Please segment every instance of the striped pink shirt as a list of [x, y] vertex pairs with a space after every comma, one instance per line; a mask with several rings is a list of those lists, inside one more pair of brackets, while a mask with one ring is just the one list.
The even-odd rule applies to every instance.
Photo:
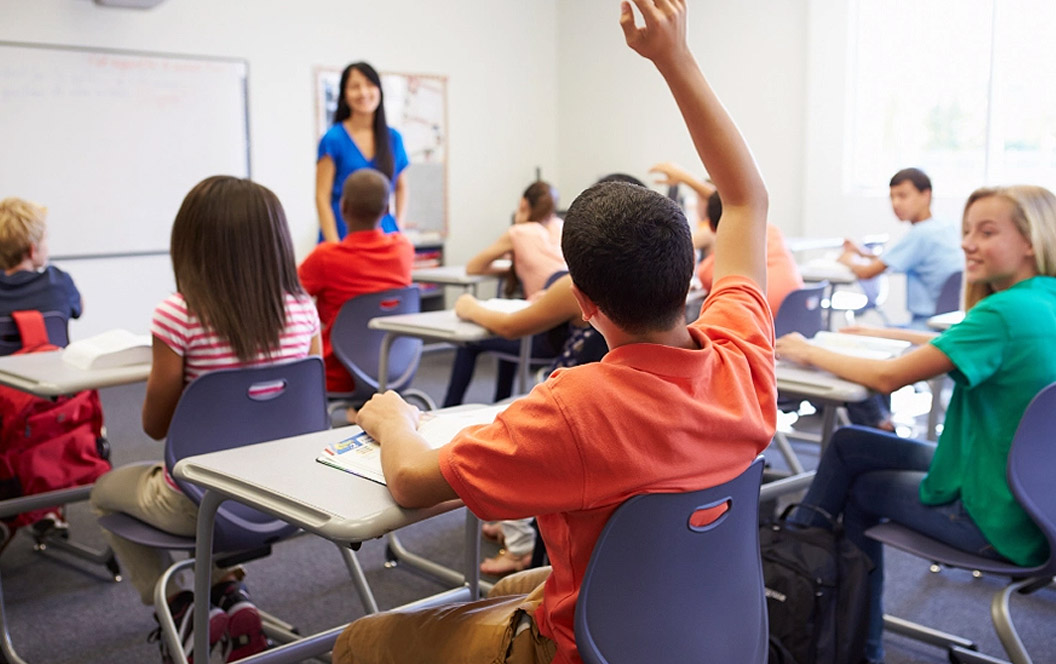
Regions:
[[[166, 344], [178, 355], [184, 358], [184, 380], [189, 382], [201, 374], [220, 369], [244, 367], [228, 343], [222, 340], [213, 332], [202, 325], [197, 316], [189, 311], [182, 294], [174, 293], [160, 303], [155, 309], [151, 327], [152, 334]], [[285, 300], [286, 312], [286, 326], [281, 335], [280, 347], [267, 358], [262, 354], [246, 365], [266, 364], [303, 358], [308, 356], [312, 339], [321, 329], [314, 302], [306, 296], [300, 298], [288, 293]]]

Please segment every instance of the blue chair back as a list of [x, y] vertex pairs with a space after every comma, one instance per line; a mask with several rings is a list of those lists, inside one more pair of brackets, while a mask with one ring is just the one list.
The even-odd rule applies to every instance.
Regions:
[[[165, 448], [165, 463], [170, 470], [181, 458], [327, 429], [329, 422], [326, 407], [324, 363], [317, 356], [286, 363], [215, 371], [202, 375], [187, 385], [179, 400], [171, 422]], [[268, 515], [232, 501], [226, 501], [217, 512], [214, 544], [215, 550], [235, 550], [256, 548], [292, 534], [297, 529]], [[180, 489], [197, 504], [205, 491], [194, 484], [176, 479]]]
[[775, 315], [774, 323], [776, 336], [780, 337], [791, 332], [797, 332], [808, 338], [813, 337], [816, 333], [824, 328], [823, 308], [822, 303], [825, 292], [829, 285], [827, 281], [823, 281], [794, 291], [786, 296]]
[[963, 271], [958, 271], [950, 275], [943, 285], [936, 302], [936, 315], [959, 310], [962, 308], [962, 298], [961, 293], [963, 277]]
[[[347, 301], [341, 308], [331, 328], [330, 339], [333, 352], [354, 378], [357, 394], [371, 394], [378, 388], [379, 357], [382, 340], [385, 332], [368, 328], [368, 322], [375, 317], [420, 312], [420, 292], [417, 286], [361, 295]], [[422, 348], [422, 339], [401, 336], [396, 338], [390, 347], [388, 373], [386, 384], [389, 389], [400, 391], [412, 381], [418, 366]]]
[[[64, 347], [68, 344], [68, 320], [62, 313], [55, 311], [42, 312], [49, 342], [55, 346]], [[13, 318], [9, 316], [0, 317], [0, 356], [10, 355], [23, 347], [20, 332]]]
[[1056, 411], [1056, 382], [1042, 389], [1030, 403], [1021, 419], [1011, 446], [1007, 470], [1007, 476], [1010, 487], [1016, 499], [1046, 537], [1049, 547], [1049, 559], [1040, 567], [1034, 570], [1024, 570], [1031, 576], [1056, 576], [1056, 491], [1052, 490], [1053, 475], [1056, 470], [1056, 448], [1053, 444], [1054, 418]]
[[[758, 537], [758, 504], [763, 465], [761, 456], [740, 476], [720, 486], [688, 493], [648, 494], [631, 497], [614, 512], [597, 541], [581, 585], [574, 618], [576, 642], [582, 660], [588, 664], [612, 664], [654, 662], [674, 662], [764, 664], [768, 655], [768, 625]], [[700, 510], [727, 505], [724, 514], [705, 526], [697, 526], [692, 517]]]

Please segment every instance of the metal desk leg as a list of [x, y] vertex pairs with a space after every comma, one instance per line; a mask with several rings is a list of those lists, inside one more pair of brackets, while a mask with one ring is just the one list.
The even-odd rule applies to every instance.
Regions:
[[392, 344], [396, 336], [396, 333], [390, 332], [385, 332], [381, 342], [379, 358], [378, 386], [377, 391], [380, 393], [384, 393], [387, 387], [387, 383], [389, 356]]
[[518, 372], [518, 393], [522, 395], [527, 393], [528, 389], [528, 377], [530, 370], [530, 365], [532, 345], [532, 335], [521, 337], [520, 344], [520, 356]]
[[821, 452], [823, 453], [827, 447], [833, 433], [835, 422], [835, 418], [837, 406], [826, 402], [822, 409], [821, 440]]
[[[213, 535], [216, 513], [219, 506], [224, 499], [220, 494], [207, 490], [200, 501], [197, 521], [194, 572], [194, 619], [193, 652], [198, 656], [198, 661], [202, 660], [201, 653], [209, 654], [208, 618], [209, 614]], [[177, 653], [177, 661], [186, 663], [180, 644], [169, 642], [170, 652]], [[175, 637], [176, 635], [162, 635]]]
[[929, 388], [932, 396], [931, 406], [927, 418], [927, 426], [926, 439], [932, 441], [937, 440], [936, 429], [938, 424], [939, 412], [941, 408], [942, 396], [942, 392], [945, 381], [946, 375], [944, 374], [933, 378], [928, 381]]

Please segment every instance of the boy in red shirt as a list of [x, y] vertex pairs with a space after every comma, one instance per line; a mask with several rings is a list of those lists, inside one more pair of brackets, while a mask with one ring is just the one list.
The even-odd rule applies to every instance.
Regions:
[[329, 392], [351, 392], [355, 389], [353, 379], [333, 352], [330, 341], [331, 327], [341, 307], [347, 300], [360, 295], [410, 286], [414, 254], [413, 244], [400, 233], [387, 234], [379, 229], [379, 223], [389, 210], [389, 181], [381, 172], [371, 169], [361, 169], [348, 177], [344, 183], [340, 205], [349, 233], [340, 243], [320, 243], [298, 268], [298, 275], [306, 291], [315, 298], [322, 328], [323, 357], [326, 368], [326, 387]]
[[502, 412], [492, 424], [464, 429], [447, 445], [435, 451], [416, 433], [419, 412], [391, 392], [375, 396], [359, 413], [358, 421], [381, 445], [382, 464], [389, 489], [400, 505], [420, 508], [458, 497], [482, 520], [536, 517], [553, 566], [507, 576], [484, 601], [368, 616], [353, 623], [336, 641], [333, 662], [364, 664], [384, 662], [579, 662], [572, 621], [579, 586], [598, 535], [615, 509], [628, 498], [641, 493], [690, 491], [720, 484], [742, 473], [771, 440], [776, 418], [772, 320], [764, 294], [767, 192], [745, 142], [703, 77], [685, 42], [685, 3], [681, 0], [635, 0], [646, 26], [637, 27], [629, 3], [623, 3], [621, 21], [629, 46], [655, 64], [673, 93], [703, 161], [725, 201], [726, 211], [716, 239], [715, 285], [695, 324], [684, 323], [685, 297], [693, 270], [693, 250], [688, 223], [676, 203], [641, 186], [604, 182], [585, 191], [567, 210], [562, 245], [582, 315], [606, 338], [610, 351], [602, 361], [559, 371]]

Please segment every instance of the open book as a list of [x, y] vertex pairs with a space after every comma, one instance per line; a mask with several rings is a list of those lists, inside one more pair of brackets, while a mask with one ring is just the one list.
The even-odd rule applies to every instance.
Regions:
[[847, 334], [825, 331], [819, 331], [810, 343], [838, 353], [869, 359], [888, 359], [899, 356], [913, 345], [908, 341], [852, 334]]
[[[316, 460], [320, 463], [384, 484], [386, 484], [381, 466], [380, 447], [377, 442], [358, 426], [348, 427], [350, 435], [336, 443], [326, 446]], [[418, 432], [434, 450], [451, 441], [457, 433], [467, 426], [492, 422], [497, 414], [506, 408], [507, 404], [501, 404], [496, 406], [460, 409], [452, 412], [423, 413], [419, 423]]]
[[72, 342], [62, 351], [63, 361], [83, 370], [102, 369], [141, 364], [149, 364], [152, 360], [152, 340], [150, 335], [137, 334], [121, 329], [115, 329], [87, 338]]

